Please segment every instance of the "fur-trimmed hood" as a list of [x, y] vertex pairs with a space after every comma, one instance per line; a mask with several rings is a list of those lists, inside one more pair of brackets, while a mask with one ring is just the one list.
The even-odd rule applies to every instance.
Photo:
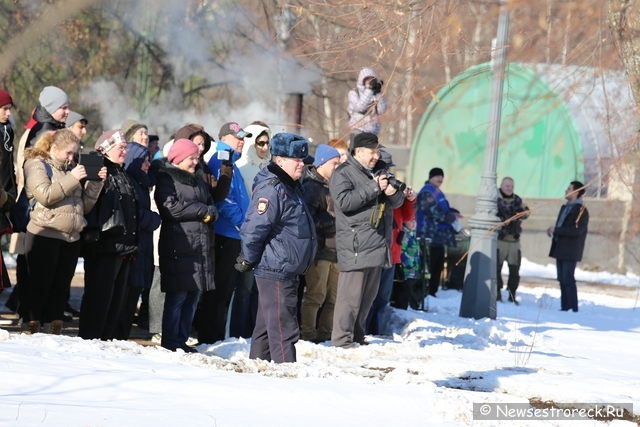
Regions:
[[245, 143], [243, 148], [241, 157], [235, 162], [235, 166], [240, 170], [248, 196], [252, 194], [252, 187], [255, 176], [271, 161], [271, 154], [269, 150], [265, 159], [260, 159], [254, 147], [256, 139], [262, 132], [266, 132], [269, 137], [270, 145], [273, 136], [271, 131], [269, 128], [259, 125], [250, 125], [245, 128], [245, 131], [252, 133], [252, 137], [244, 139]]
[[254, 147], [256, 139], [265, 131], [268, 136], [270, 144], [273, 135], [271, 130], [269, 128], [259, 125], [250, 125], [245, 128], [245, 131], [251, 133], [253, 136], [244, 138], [244, 145], [241, 157], [236, 164], [239, 167], [245, 164], [250, 164], [260, 168], [260, 169], [268, 164], [271, 158], [271, 154], [269, 150], [265, 159], [262, 159], [258, 156]]

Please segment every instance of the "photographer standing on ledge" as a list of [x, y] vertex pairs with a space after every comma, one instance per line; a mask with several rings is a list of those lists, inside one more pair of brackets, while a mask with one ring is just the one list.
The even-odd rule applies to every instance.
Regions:
[[332, 336], [332, 344], [337, 347], [348, 348], [354, 347], [355, 343], [364, 344], [366, 319], [379, 287], [382, 269], [391, 267], [392, 209], [400, 207], [404, 201], [404, 193], [397, 189], [398, 184], [397, 180], [392, 183], [386, 173], [386, 165], [381, 162], [381, 174], [376, 168], [380, 155], [380, 147], [377, 136], [371, 133], [360, 133], [355, 136], [352, 155], [334, 171], [329, 184], [330, 194], [333, 201], [336, 219], [336, 246], [338, 257], [339, 275]]
[[387, 110], [387, 103], [386, 98], [381, 92], [383, 81], [379, 80], [374, 70], [370, 68], [363, 68], [359, 73], [356, 89], [352, 89], [348, 94], [348, 111], [350, 118], [349, 120], [351, 148], [354, 148], [354, 137], [358, 134], [365, 132], [371, 133], [378, 136], [380, 131], [380, 125], [378, 116], [384, 114]]

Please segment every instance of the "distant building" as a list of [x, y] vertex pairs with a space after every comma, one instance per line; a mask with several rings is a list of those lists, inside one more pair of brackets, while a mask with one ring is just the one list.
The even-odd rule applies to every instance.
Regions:
[[[517, 193], [526, 198], [556, 198], [562, 196], [569, 182], [576, 179], [590, 184], [586, 196], [605, 197], [628, 200], [632, 196], [622, 181], [633, 182], [633, 170], [626, 167], [619, 168], [609, 177], [610, 171], [637, 133], [637, 122], [628, 83], [623, 71], [551, 64], [508, 64], [506, 71], [497, 173], [499, 177], [512, 176], [517, 183]], [[489, 63], [470, 68], [441, 89], [426, 111], [416, 131], [407, 166], [407, 181], [418, 188], [427, 180], [429, 168], [437, 166], [448, 172], [445, 188], [448, 194], [476, 195], [483, 167], [492, 78]], [[621, 179], [619, 173], [626, 175]]]

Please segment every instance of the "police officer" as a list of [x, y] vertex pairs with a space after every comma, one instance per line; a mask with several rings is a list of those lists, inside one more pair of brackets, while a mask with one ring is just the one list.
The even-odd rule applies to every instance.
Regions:
[[299, 181], [309, 149], [307, 140], [297, 134], [279, 133], [272, 138], [271, 151], [272, 161], [259, 172], [254, 181], [254, 191], [245, 221], [240, 230], [242, 254], [238, 257], [236, 267], [237, 271], [246, 272], [253, 268], [259, 293], [259, 303], [256, 324], [251, 340], [250, 357], [280, 363], [296, 361], [295, 344], [300, 336], [297, 315], [297, 297], [299, 280], [314, 260], [316, 249], [316, 234], [313, 220], [303, 199]]

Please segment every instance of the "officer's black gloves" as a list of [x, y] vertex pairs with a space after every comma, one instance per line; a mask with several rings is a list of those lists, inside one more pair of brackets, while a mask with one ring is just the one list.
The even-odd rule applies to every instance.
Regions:
[[242, 255], [239, 255], [236, 260], [235, 269], [240, 272], [243, 273], [250, 271], [254, 268], [254, 264], [249, 262], [242, 257]]

